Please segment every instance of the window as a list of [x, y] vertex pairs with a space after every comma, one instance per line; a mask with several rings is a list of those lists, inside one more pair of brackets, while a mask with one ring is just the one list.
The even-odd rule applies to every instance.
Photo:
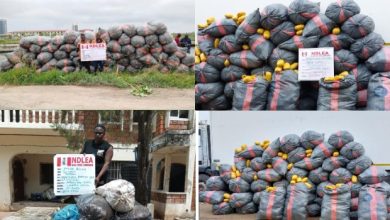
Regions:
[[188, 120], [189, 116], [189, 110], [171, 110], [170, 113], [170, 120]]
[[159, 190], [163, 190], [164, 186], [165, 164], [165, 159], [163, 159], [159, 161], [156, 168], [157, 182], [158, 186], [157, 184], [157, 189]]
[[53, 184], [53, 164], [45, 163], [41, 163], [40, 166], [40, 183], [41, 185], [46, 184]]
[[100, 111], [99, 114], [99, 123], [108, 124], [122, 124], [123, 122], [122, 117], [123, 119], [123, 112], [119, 110], [115, 110], [117, 111]]
[[169, 187], [169, 192], [184, 192], [185, 190], [185, 183], [186, 167], [184, 164], [172, 163], [171, 166], [170, 180]]
[[121, 162], [116, 161], [112, 161], [108, 169], [108, 181], [119, 179], [122, 179], [121, 172]]

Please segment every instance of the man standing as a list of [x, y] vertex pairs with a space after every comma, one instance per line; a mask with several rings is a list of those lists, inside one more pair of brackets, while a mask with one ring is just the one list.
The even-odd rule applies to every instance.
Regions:
[[186, 33], [185, 37], [180, 40], [181, 45], [182, 47], [186, 47], [187, 49], [187, 53], [190, 53], [191, 45], [191, 40]]
[[83, 154], [94, 154], [95, 156], [95, 185], [98, 186], [104, 185], [107, 181], [108, 175], [108, 169], [113, 157], [113, 146], [106, 141], [104, 139], [106, 129], [104, 125], [99, 124], [94, 128], [95, 138], [92, 140], [87, 140], [84, 144], [83, 150], [80, 152]]
[[78, 55], [80, 59], [80, 71], [84, 66], [87, 70], [89, 74], [91, 71], [90, 66], [91, 62], [89, 61], [81, 61], [81, 44], [91, 43], [88, 41], [87, 41], [84, 33], [81, 33], [80, 36], [80, 41], [77, 46], [77, 49]]

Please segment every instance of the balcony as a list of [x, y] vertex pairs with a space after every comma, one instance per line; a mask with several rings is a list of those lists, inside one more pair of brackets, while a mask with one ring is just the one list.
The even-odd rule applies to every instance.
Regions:
[[191, 136], [193, 135], [194, 131], [193, 129], [189, 130], [169, 130], [163, 134], [153, 139], [151, 146], [151, 151], [153, 152], [165, 147], [173, 147], [186, 148], [190, 146], [191, 144]]
[[53, 110], [0, 110], [0, 128], [14, 128], [47, 129], [53, 129], [53, 124], [58, 124], [65, 128], [72, 129], [83, 129], [82, 121], [84, 117], [78, 113], [80, 112], [73, 110], [69, 111]]

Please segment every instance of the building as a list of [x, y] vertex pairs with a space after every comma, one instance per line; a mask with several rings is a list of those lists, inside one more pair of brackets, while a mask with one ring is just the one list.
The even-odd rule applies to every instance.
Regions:
[[73, 24], [72, 27], [73, 32], [74, 31], [78, 31], [78, 25], [77, 24]]
[[[163, 133], [155, 138], [153, 144], [151, 152], [152, 164], [152, 169], [151, 200], [154, 205], [155, 212], [155, 217], [159, 219], [173, 219], [177, 216], [190, 217], [194, 217], [195, 205], [195, 197], [196, 193], [195, 184], [195, 151], [195, 142], [196, 142], [194, 117], [193, 112], [179, 110], [170, 112], [170, 121], [168, 129]], [[160, 117], [158, 120], [159, 125], [168, 123], [164, 122], [164, 118]]]
[[[22, 208], [23, 201], [30, 200], [35, 193], [44, 192], [53, 185], [53, 155], [63, 153], [77, 153], [81, 150], [73, 151], [66, 147], [68, 143], [67, 136], [53, 130], [53, 124], [65, 126], [67, 131], [80, 132], [90, 139], [94, 136], [93, 130], [97, 123], [104, 123], [107, 129], [106, 138], [114, 147], [114, 156], [110, 168], [110, 179], [127, 179], [128, 168], [136, 168], [134, 150], [137, 146], [138, 140], [137, 111], [52, 111], [30, 110], [0, 110], [0, 174], [0, 186], [0, 210], [16, 210]], [[194, 111], [181, 111], [178, 116], [179, 111], [158, 111], [153, 121], [153, 147], [150, 151], [151, 169], [152, 173], [157, 173], [156, 161], [168, 152], [175, 152], [190, 159], [178, 161], [166, 157], [166, 169], [180, 163], [180, 171], [185, 166], [185, 173], [178, 173], [179, 178], [185, 177], [185, 190], [179, 194], [181, 199], [166, 199], [174, 193], [169, 193], [169, 188], [161, 193], [169, 196], [159, 200], [153, 200], [153, 186], [151, 191], [155, 214], [166, 220], [174, 216], [180, 216], [185, 213], [180, 212], [181, 208], [186, 208], [189, 214], [195, 215], [194, 179], [195, 175], [195, 154], [194, 145], [189, 137], [194, 130], [189, 128], [193, 125]], [[176, 206], [176, 212], [167, 212], [165, 208], [173, 205]], [[152, 186], [157, 184], [153, 178], [150, 183]], [[168, 139], [176, 132], [175, 139]]]
[[48, 36], [53, 37], [57, 35], [62, 35], [67, 31], [63, 29], [64, 30], [58, 29], [60, 30], [38, 30], [20, 31], [13, 31], [8, 33], [14, 38], [20, 38], [28, 36], [33, 36], [37, 35], [42, 36]]
[[7, 34], [7, 20], [5, 19], [0, 19], [0, 35], [5, 34]]

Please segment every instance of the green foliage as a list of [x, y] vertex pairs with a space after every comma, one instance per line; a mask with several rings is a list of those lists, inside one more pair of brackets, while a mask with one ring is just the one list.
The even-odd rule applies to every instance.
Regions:
[[132, 95], [137, 96], [144, 97], [149, 95], [152, 94], [152, 89], [147, 86], [136, 86], [130, 90], [131, 94], [134, 94]]
[[[54, 131], [58, 131], [60, 135], [64, 137], [67, 141], [67, 148], [73, 150], [71, 151], [76, 151], [80, 150], [83, 146], [86, 137], [84, 129], [83, 130], [84, 125], [76, 124], [74, 125], [70, 124], [66, 124], [54, 123], [50, 126], [52, 127]], [[65, 121], [65, 117], [67, 116], [67, 111], [62, 109], [61, 114], [61, 121]]]
[[18, 44], [19, 43], [19, 39], [0, 39], [0, 44]]
[[65, 73], [59, 70], [53, 70], [42, 73], [38, 73], [32, 68], [24, 67], [26, 68], [14, 69], [0, 73], [0, 85], [69, 85], [92, 86], [112, 86], [122, 88], [132, 88], [135, 86], [145, 86], [153, 88], [193, 88], [195, 78], [193, 73], [178, 73], [180, 72], [162, 73], [154, 68], [146, 69], [138, 73], [123, 73], [105, 72], [96, 74], [91, 74], [84, 71], [69, 73]]

